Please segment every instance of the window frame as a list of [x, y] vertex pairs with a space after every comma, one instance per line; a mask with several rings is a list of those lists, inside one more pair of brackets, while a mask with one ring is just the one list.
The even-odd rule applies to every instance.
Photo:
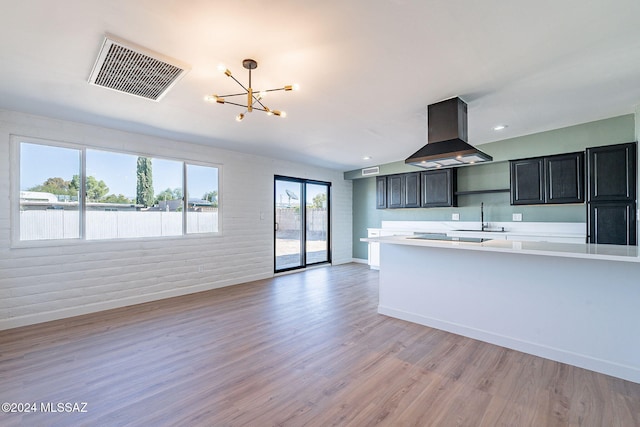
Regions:
[[[143, 152], [115, 149], [98, 145], [84, 144], [13, 134], [10, 137], [10, 195], [9, 199], [10, 207], [10, 234], [11, 248], [58, 246], [107, 243], [134, 241], [150, 241], [180, 239], [199, 239], [223, 236], [222, 213], [224, 207], [222, 186], [223, 164], [217, 163], [158, 155]], [[187, 165], [193, 165], [216, 168], [218, 177], [218, 209], [217, 232], [187, 233], [187, 197], [183, 197], [182, 235], [137, 237], [98, 239], [86, 239], [86, 154], [87, 150], [103, 151], [112, 153], [146, 157], [171, 161], [176, 161], [182, 163], [182, 187], [183, 195], [188, 194]], [[22, 143], [79, 150], [79, 176], [81, 185], [78, 203], [79, 221], [79, 238], [31, 240], [20, 240], [20, 191], [21, 160], [20, 155]]]
[[[222, 177], [222, 167], [211, 163], [199, 161], [183, 160], [183, 192], [184, 190], [183, 199], [183, 207], [185, 214], [183, 217], [183, 236], [212, 235], [221, 235], [222, 229], [222, 223], [221, 206], [223, 206], [221, 191], [220, 192]], [[217, 168], [217, 175], [218, 186], [217, 190], [218, 214], [218, 231], [209, 233], [189, 233], [187, 226], [188, 200], [189, 193], [188, 192], [188, 165]]]

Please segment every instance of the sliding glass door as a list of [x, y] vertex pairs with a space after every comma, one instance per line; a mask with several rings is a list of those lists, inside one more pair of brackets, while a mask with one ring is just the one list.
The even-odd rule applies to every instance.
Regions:
[[303, 183], [276, 178], [275, 185], [275, 270], [279, 271], [294, 268], [298, 268], [303, 265], [302, 236], [302, 222], [301, 199]]
[[306, 228], [305, 232], [306, 242], [306, 261], [307, 265], [329, 261], [329, 242], [328, 238], [329, 232], [329, 211], [328, 207], [329, 199], [329, 187], [327, 184], [307, 183], [305, 187], [306, 198], [305, 219]]
[[309, 265], [330, 262], [330, 236], [329, 232], [330, 204], [330, 183], [280, 176], [275, 176], [275, 195], [274, 205], [275, 209], [275, 271], [279, 272], [299, 268], [303, 268]]

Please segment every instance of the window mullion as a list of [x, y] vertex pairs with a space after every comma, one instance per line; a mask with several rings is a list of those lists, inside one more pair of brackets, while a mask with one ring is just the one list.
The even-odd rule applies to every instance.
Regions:
[[188, 187], [187, 176], [187, 163], [183, 161], [183, 171], [182, 202], [183, 209], [182, 212], [182, 234], [187, 235], [188, 226], [187, 222], [188, 204], [188, 190], [187, 185]]
[[80, 187], [78, 197], [78, 203], [79, 225], [80, 229], [79, 232], [79, 236], [80, 240], [86, 240], [86, 171], [86, 148], [82, 148], [80, 151], [80, 166], [79, 177]]

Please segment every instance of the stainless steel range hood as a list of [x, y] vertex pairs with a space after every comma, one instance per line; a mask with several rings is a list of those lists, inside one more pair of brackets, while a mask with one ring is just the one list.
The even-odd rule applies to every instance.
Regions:
[[467, 143], [467, 104], [458, 97], [432, 104], [428, 106], [428, 143], [404, 161], [405, 163], [429, 169], [470, 165], [493, 160], [490, 156]]

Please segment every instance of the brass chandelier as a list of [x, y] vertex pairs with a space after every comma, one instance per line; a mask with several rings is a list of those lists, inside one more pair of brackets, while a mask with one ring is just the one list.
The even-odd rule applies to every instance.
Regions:
[[[222, 95], [213, 94], [205, 96], [205, 101], [210, 103], [229, 104], [245, 108], [244, 112], [237, 115], [236, 120], [241, 122], [244, 118], [246, 113], [252, 112], [254, 110], [262, 111], [269, 115], [273, 115], [281, 117], [286, 117], [286, 112], [278, 110], [273, 110], [266, 106], [263, 101], [268, 92], [299, 90], [298, 84], [284, 86], [284, 87], [259, 91], [252, 88], [252, 77], [251, 72], [258, 67], [257, 61], [250, 59], [243, 59], [243, 67], [249, 71], [249, 76], [248, 87], [246, 87], [233, 76], [230, 70], [223, 65], [218, 66], [218, 70], [222, 72], [227, 76], [231, 78], [243, 88], [245, 92]], [[246, 104], [228, 101], [224, 98], [238, 97], [236, 96], [246, 96]]]

